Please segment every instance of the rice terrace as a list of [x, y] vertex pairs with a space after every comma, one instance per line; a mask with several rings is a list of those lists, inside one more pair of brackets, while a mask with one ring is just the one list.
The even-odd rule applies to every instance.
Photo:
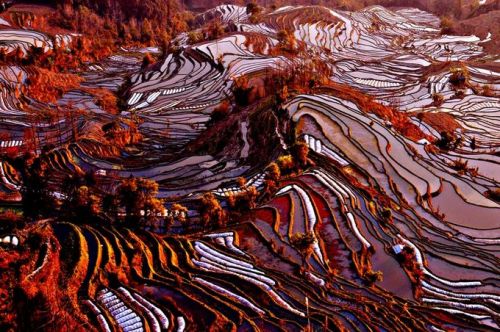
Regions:
[[21, 0], [0, 2], [0, 331], [152, 331], [500, 331], [500, 0], [318, 0], [248, 1], [182, 0]]

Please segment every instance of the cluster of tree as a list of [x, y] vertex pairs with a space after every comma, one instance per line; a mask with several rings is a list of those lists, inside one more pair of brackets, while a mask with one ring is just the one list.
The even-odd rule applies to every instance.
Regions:
[[449, 163], [449, 165], [452, 169], [456, 170], [458, 174], [463, 175], [467, 174], [468, 173], [473, 177], [478, 175], [478, 171], [479, 171], [478, 167], [469, 167], [468, 164], [468, 160], [464, 160], [460, 158], [456, 159]]
[[109, 90], [104, 88], [83, 88], [83, 92], [84, 91], [94, 96], [94, 101], [96, 105], [102, 108], [106, 113], [116, 115], [119, 113], [118, 104], [118, 99], [116, 95]]
[[[69, 5], [67, 4], [60, 7], [56, 14], [51, 19], [52, 24], [59, 26], [72, 31], [77, 31], [81, 33], [85, 36], [97, 36], [92, 42], [100, 44], [96, 46], [114, 49], [124, 45], [144, 45], [149, 46], [153, 45], [166, 46], [175, 35], [181, 32], [188, 30], [188, 23], [192, 20], [191, 16], [184, 12], [176, 12], [169, 18], [160, 18], [167, 14], [147, 16], [138, 16], [128, 15], [124, 18], [117, 16], [110, 15], [108, 11], [97, 9], [93, 6], [79, 5]], [[118, 1], [114, 1], [110, 3], [118, 3]], [[162, 13], [159, 9], [158, 14]], [[144, 4], [149, 1], [143, 1]]]
[[[287, 100], [290, 94], [295, 93], [311, 93], [311, 90], [319, 86], [328, 85], [332, 75], [332, 71], [328, 64], [316, 58], [311, 58], [306, 55], [306, 59], [295, 64], [291, 67], [281, 68], [279, 67], [271, 71], [266, 78], [266, 88], [268, 93], [274, 95], [278, 105]], [[279, 45], [271, 51], [281, 53], [282, 51]], [[301, 47], [296, 47], [294, 52], [301, 52]]]
[[259, 195], [257, 189], [253, 186], [248, 187], [245, 182], [247, 181], [243, 178], [239, 178], [238, 181], [241, 191], [239, 194], [233, 195], [228, 196], [228, 204], [232, 210], [240, 213], [243, 212], [247, 212], [256, 207], [256, 201]]
[[[92, 172], [83, 173], [76, 172], [67, 176], [60, 182], [50, 169], [46, 153], [37, 158], [30, 153], [19, 160], [23, 185], [21, 189], [24, 217], [34, 220], [51, 217], [78, 223], [90, 223], [105, 220], [118, 221], [123, 218], [128, 225], [141, 225], [156, 227], [158, 223], [164, 222], [167, 216], [163, 201], [157, 197], [158, 193], [158, 184], [153, 180], [131, 177], [121, 180], [115, 191], [104, 190], [99, 178]], [[178, 204], [172, 208], [173, 212], [170, 217], [180, 217], [185, 218], [185, 208]]]
[[188, 39], [188, 43], [192, 45], [200, 42], [205, 41], [215, 40], [219, 38], [226, 32], [232, 28], [229, 26], [225, 27], [220, 19], [221, 18], [215, 18], [207, 23], [200, 29], [193, 30], [189, 31], [187, 35]]
[[87, 7], [101, 17], [111, 17], [120, 21], [126, 21], [135, 18], [141, 21], [147, 19], [159, 22], [165, 26], [169, 24], [180, 13], [184, 11], [178, 0], [118, 0], [114, 1], [104, 0], [55, 0], [60, 7], [66, 5], [74, 8]]
[[138, 129], [136, 124], [130, 120], [126, 120], [122, 119], [122, 121], [116, 120], [106, 123], [102, 126], [102, 130], [104, 133], [104, 138], [111, 144], [117, 147], [122, 147], [140, 142], [142, 140], [142, 136]]
[[181, 224], [185, 224], [188, 220], [187, 215], [188, 211], [187, 207], [184, 206], [178, 203], [174, 203], [170, 208], [170, 210], [167, 214], [167, 216], [165, 220], [165, 226], [168, 231], [171, 228], [175, 222], [175, 220], [178, 220]]
[[276, 162], [280, 170], [281, 175], [286, 175], [296, 173], [307, 168], [315, 165], [315, 163], [308, 157], [309, 153], [309, 149], [308, 145], [304, 142], [298, 142], [294, 144], [290, 150], [291, 154], [278, 157], [277, 162]]
[[214, 40], [221, 37], [226, 31], [220, 19], [215, 19], [210, 22], [204, 27], [203, 31], [205, 35], [205, 40]]
[[152, 180], [141, 178], [130, 177], [122, 180], [115, 193], [113, 196], [118, 204], [119, 205], [112, 204], [110, 207], [114, 209], [113, 206], [122, 206], [125, 211], [125, 221], [131, 224], [135, 224], [142, 220], [144, 221], [150, 226], [154, 225], [160, 218], [164, 216], [165, 209], [161, 200], [157, 198], [159, 188], [157, 183]]
[[269, 164], [265, 170], [264, 191], [264, 196], [270, 197], [275, 191], [279, 182], [283, 176], [291, 175], [299, 173], [307, 168], [316, 165], [309, 157], [309, 149], [306, 143], [302, 142], [298, 142], [291, 147], [291, 154], [278, 157], [276, 161]]
[[19, 167], [21, 173], [23, 186], [21, 188], [23, 214], [25, 218], [34, 219], [42, 218], [53, 215], [55, 209], [58, 208], [58, 203], [52, 191], [49, 187], [49, 179], [51, 175], [51, 171], [46, 162], [41, 158], [37, 158], [32, 154], [27, 154], [21, 159], [17, 160], [21, 167]]
[[0, 48], [0, 63], [14, 63], [18, 65], [41, 67], [42, 68], [57, 72], [64, 72], [70, 70], [80, 70], [85, 63], [95, 61], [111, 53], [111, 48], [100, 45], [98, 40], [91, 40], [84, 36], [73, 37], [71, 44], [66, 45], [62, 45], [54, 39], [51, 40], [52, 47], [48, 49], [47, 44], [40, 47], [32, 46], [25, 52], [19, 47], [8, 53], [4, 47]]
[[228, 216], [226, 212], [222, 207], [218, 199], [212, 193], [208, 192], [203, 195], [200, 201], [200, 206], [199, 211], [200, 213], [201, 223], [203, 227], [207, 227], [210, 225], [216, 225], [220, 227], [225, 226], [228, 220]]

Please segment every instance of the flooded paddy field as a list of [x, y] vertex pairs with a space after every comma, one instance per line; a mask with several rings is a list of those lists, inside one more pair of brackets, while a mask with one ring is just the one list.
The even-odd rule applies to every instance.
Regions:
[[[480, 37], [442, 35], [436, 16], [410, 7], [391, 10], [376, 5], [354, 13], [317, 6], [289, 6], [267, 11], [254, 23], [244, 7], [226, 4], [195, 17], [200, 26], [216, 18], [228, 29], [218, 38], [191, 43], [188, 33], [174, 39], [176, 47], [150, 66], [143, 66], [139, 50], [125, 50], [87, 67], [80, 87], [66, 91], [54, 102], [39, 102], [24, 92], [32, 73], [22, 66], [0, 66], [0, 152], [9, 155], [43, 151], [48, 167], [54, 171], [53, 183], [74, 172], [93, 172], [113, 190], [123, 178], [142, 177], [156, 181], [167, 212], [175, 202], [185, 204], [189, 220], [200, 220], [199, 201], [208, 192], [218, 199], [223, 208], [232, 211], [231, 200], [256, 189], [256, 204], [223, 225], [188, 226], [176, 221], [173, 233], [113, 225], [76, 225], [64, 222], [48, 223], [1, 234], [0, 252], [22, 258], [28, 263], [17, 271], [33, 287], [41, 287], [45, 280], [64, 280], [75, 315], [87, 330], [108, 331], [337, 331], [490, 331], [500, 329], [500, 204], [498, 200], [500, 166], [500, 55], [484, 54]], [[11, 157], [0, 161], [0, 196], [3, 201], [20, 202], [23, 179]], [[6, 47], [27, 50], [32, 45], [51, 45], [44, 34], [29, 30], [0, 30], [0, 39]], [[307, 148], [306, 167], [291, 170], [283, 166], [298, 142]], [[113, 112], [106, 110], [93, 89], [104, 89], [119, 97], [123, 109]], [[284, 74], [309, 78], [298, 87], [291, 83], [287, 91], [271, 91]], [[273, 179], [269, 164], [275, 162], [281, 167], [280, 179]], [[246, 105], [238, 105], [237, 92], [249, 90]], [[282, 30], [294, 42], [285, 49]], [[229, 105], [221, 120], [216, 118], [225, 102]], [[326, 73], [321, 79], [311, 75], [320, 72]]]

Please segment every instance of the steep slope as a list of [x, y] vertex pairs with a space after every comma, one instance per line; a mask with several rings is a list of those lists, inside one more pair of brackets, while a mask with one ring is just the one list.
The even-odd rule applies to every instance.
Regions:
[[[3, 139], [0, 149], [14, 154], [27, 147], [27, 125], [41, 133], [33, 142], [43, 146], [54, 145], [44, 157], [56, 174], [52, 182], [76, 170], [97, 171], [112, 189], [120, 178], [145, 177], [159, 181], [161, 196], [168, 199], [166, 217], [174, 214], [171, 202], [186, 204], [188, 221], [179, 222], [167, 234], [156, 234], [149, 225], [130, 229], [118, 223], [77, 225], [61, 222], [41, 222], [15, 228], [0, 228], [0, 276], [6, 298], [0, 317], [2, 327], [55, 330], [80, 326], [85, 330], [234, 330], [238, 331], [367, 330], [429, 331], [456, 330], [490, 331], [499, 328], [499, 203], [491, 193], [499, 188], [498, 170], [500, 74], [497, 55], [484, 52], [487, 37], [441, 35], [439, 17], [418, 9], [374, 6], [353, 12], [317, 6], [288, 6], [264, 12], [256, 19], [248, 16], [243, 6], [219, 6], [196, 17], [200, 27], [176, 37], [172, 50], [154, 65], [140, 66], [139, 54], [149, 51], [141, 48], [125, 50], [90, 66], [82, 75], [89, 87], [102, 86], [123, 92], [123, 109], [121, 115], [105, 114], [99, 107], [54, 121], [33, 119], [18, 106], [30, 98], [23, 91], [25, 68], [10, 66], [2, 69], [2, 128], [13, 136]], [[232, 217], [227, 224], [204, 219], [200, 201], [210, 192]], [[22, 182], [9, 162], [1, 162], [2, 192], [14, 196]], [[141, 141], [129, 138], [119, 145], [103, 138], [119, 134], [140, 135]], [[75, 89], [63, 97], [86, 105], [83, 92]], [[243, 209], [238, 202], [255, 193], [256, 198]], [[53, 144], [54, 133], [66, 132], [58, 144]], [[71, 135], [76, 123], [83, 137]], [[59, 309], [61, 320], [46, 314]], [[31, 102], [33, 109], [42, 109], [46, 104]], [[23, 312], [36, 313], [24, 320]]]

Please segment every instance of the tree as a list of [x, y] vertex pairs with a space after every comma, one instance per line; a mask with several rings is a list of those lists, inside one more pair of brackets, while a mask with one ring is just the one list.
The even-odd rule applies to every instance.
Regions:
[[279, 181], [281, 177], [281, 172], [279, 166], [274, 162], [273, 162], [269, 164], [266, 170], [266, 174], [269, 179], [275, 181]]
[[458, 67], [452, 68], [450, 69], [451, 77], [450, 75], [449, 82], [456, 88], [462, 88], [468, 85], [468, 82], [470, 78], [470, 75], [468, 69], [464, 66], [463, 65]]
[[236, 180], [237, 183], [239, 187], [240, 188], [244, 189], [246, 186], [246, 182], [247, 182], [245, 178], [243, 177], [238, 177]]
[[250, 15], [257, 15], [261, 13], [262, 9], [261, 7], [254, 2], [251, 2], [247, 4], [246, 9], [246, 13]]
[[309, 152], [309, 148], [307, 144], [304, 142], [297, 142], [292, 148], [292, 154], [293, 158], [297, 164], [298, 163], [301, 167], [307, 167], [309, 163], [309, 159], [308, 156]]
[[281, 173], [287, 173], [291, 171], [294, 167], [294, 161], [292, 156], [290, 155], [283, 155], [285, 156], [280, 156], [277, 160], [277, 165], [279, 166], [280, 172]]
[[174, 203], [170, 208], [170, 212], [167, 218], [167, 222], [166, 224], [167, 230], [172, 226], [175, 220], [177, 220], [182, 224], [186, 224], [187, 222], [187, 218], [188, 208], [178, 203]]
[[237, 211], [242, 212], [247, 212], [256, 207], [256, 201], [259, 194], [258, 190], [254, 186], [250, 186], [241, 192], [235, 195], [230, 195], [228, 198], [228, 204]]
[[154, 58], [153, 57], [150, 53], [146, 53], [143, 58], [142, 64], [141, 68], [143, 69], [147, 68], [147, 67], [155, 62]]
[[84, 174], [78, 173], [68, 175], [63, 181], [61, 189], [64, 199], [61, 210], [61, 214], [69, 220], [84, 223], [95, 221], [97, 216], [101, 213], [102, 201], [101, 196], [97, 189], [97, 180], [94, 172], [90, 171]]
[[250, 94], [252, 91], [254, 87], [249, 85], [248, 79], [243, 76], [241, 76], [234, 79], [233, 89], [233, 94], [235, 98], [236, 104], [240, 106], [248, 106], [250, 102]]
[[226, 217], [225, 213], [216, 197], [211, 192], [204, 194], [201, 199], [200, 210], [201, 219], [203, 226], [207, 226], [211, 223], [217, 223], [220, 227], [224, 225], [226, 221]]
[[303, 257], [304, 262], [308, 262], [307, 261], [312, 254], [313, 252], [313, 245], [316, 241], [313, 233], [312, 232], [300, 233], [301, 232], [293, 234], [293, 235], [290, 239], [291, 244], [300, 252]]
[[145, 221], [149, 225], [154, 224], [163, 215], [164, 209], [162, 201], [156, 197], [158, 193], [158, 184], [153, 180], [131, 177], [123, 180], [117, 190], [118, 200], [121, 206], [125, 208], [126, 217], [126, 221], [129, 222], [135, 223], [141, 220]]
[[147, 44], [151, 43], [154, 34], [153, 31], [152, 25], [149, 19], [146, 18], [142, 23], [141, 30], [141, 40], [142, 42]]
[[73, 196], [68, 198], [69, 202], [70, 212], [71, 210], [70, 216], [75, 220], [83, 223], [91, 221], [101, 212], [101, 200], [99, 196], [94, 193], [88, 186], [81, 186], [75, 191]]
[[48, 217], [54, 214], [54, 211], [57, 205], [57, 201], [49, 187], [49, 183], [50, 173], [45, 162], [40, 157], [34, 158], [31, 154], [24, 157], [22, 173], [23, 183], [21, 189], [23, 214], [26, 217], [34, 220], [38, 218]]
[[441, 32], [443, 34], [452, 34], [455, 28], [455, 24], [452, 18], [448, 16], [443, 16], [445, 17], [441, 17], [441, 24], [440, 22]]
[[215, 107], [210, 116], [210, 123], [214, 123], [221, 120], [225, 119], [230, 112], [231, 108], [231, 105], [228, 100], [224, 100], [216, 107]]
[[189, 32], [188, 33], [188, 43], [191, 44], [195, 44], [200, 42], [203, 40], [203, 36], [201, 32], [199, 31], [194, 30]]
[[386, 207], [382, 210], [381, 214], [384, 220], [387, 221], [392, 221], [392, 212], [390, 208]]
[[[438, 93], [434, 93], [432, 96], [433, 100], [433, 105], [437, 107], [441, 106], [444, 102], [444, 96], [442, 94]], [[421, 114], [423, 113], [418, 113]]]
[[107, 194], [103, 197], [102, 202], [102, 210], [105, 214], [109, 216], [114, 220], [116, 220], [118, 216], [118, 208], [120, 203], [116, 195], [112, 194]]
[[456, 144], [456, 139], [453, 135], [446, 131], [442, 131], [440, 134], [441, 136], [439, 140], [437, 140], [436, 145], [443, 150], [450, 150], [454, 148]]
[[257, 23], [257, 22], [262, 11], [262, 8], [255, 3], [256, 2], [252, 2], [247, 4], [246, 9], [247, 14], [250, 15], [250, 19], [249, 17], [251, 23]]
[[495, 97], [495, 92], [492, 90], [490, 85], [485, 84], [482, 86], [481, 93], [482, 95], [488, 97]]
[[500, 187], [496, 187], [498, 188], [492, 188], [492, 189], [487, 191], [487, 193], [486, 193], [489, 198], [497, 202], [500, 202]]

